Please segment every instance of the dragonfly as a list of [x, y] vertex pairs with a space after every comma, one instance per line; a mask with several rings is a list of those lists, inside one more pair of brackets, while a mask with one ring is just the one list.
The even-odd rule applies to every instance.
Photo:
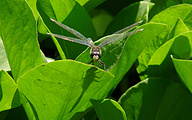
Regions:
[[103, 66], [104, 70], [106, 71], [105, 63], [100, 60], [101, 56], [101, 47], [102, 47], [108, 44], [119, 40], [134, 34], [143, 30], [143, 28], [141, 29], [129, 32], [126, 31], [128, 31], [135, 27], [143, 21], [144, 20], [142, 20], [124, 28], [114, 33], [110, 36], [108, 37], [102, 42], [99, 45], [95, 46], [94, 43], [91, 38], [87, 38], [84, 36], [79, 32], [70, 27], [59, 22], [51, 18], [50, 19], [58, 25], [63, 28], [77, 37], [77, 38], [70, 37], [57, 34], [49, 33], [46, 34], [51, 35], [58, 38], [69, 41], [77, 43], [91, 47], [90, 54], [91, 59], [93, 59], [87, 64], [91, 64], [91, 62], [93, 66], [95, 62], [97, 62], [101, 65], [98, 66]]

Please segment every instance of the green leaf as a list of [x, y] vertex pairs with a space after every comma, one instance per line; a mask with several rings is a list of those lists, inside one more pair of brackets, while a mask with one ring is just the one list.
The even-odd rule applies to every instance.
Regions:
[[189, 31], [188, 27], [187, 27], [183, 21], [179, 18], [178, 19], [173, 28], [171, 29], [169, 34], [168, 35], [167, 39], [170, 39], [182, 33]]
[[180, 77], [181, 77], [182, 83], [184, 83], [184, 85], [188, 88], [191, 93], [192, 93], [192, 83], [191, 79], [192, 77], [190, 73], [191, 73], [191, 68], [192, 64], [191, 60], [187, 60], [177, 59], [172, 57], [172, 60], [176, 70]]
[[38, 32], [42, 34], [46, 34], [47, 32], [46, 26], [45, 25], [42, 20], [39, 16], [39, 12], [38, 14], [36, 3], [37, 5], [37, 0], [26, 0], [30, 7], [34, 15], [36, 20], [37, 20], [37, 26], [38, 24], [37, 28], [38, 26]]
[[[74, 37], [73, 35], [56, 24], [49, 19], [52, 18], [67, 25], [68, 26], [78, 31], [84, 35], [85, 37], [89, 37], [93, 39], [93, 40], [97, 39], [96, 33], [90, 18], [88, 14], [83, 7], [78, 4], [77, 2], [70, 0], [65, 0], [65, 2], [64, 2], [61, 0], [57, 0], [57, 2], [56, 2], [53, 0], [38, 0], [37, 3], [37, 7], [40, 14], [44, 22], [48, 28], [52, 33], [60, 34], [61, 35], [70, 36]], [[83, 51], [83, 50], [87, 47], [76, 43], [71, 42], [60, 39], [58, 39], [59, 44], [60, 42], [61, 47], [64, 51], [67, 58], [71, 58], [73, 59]]]
[[76, 0], [81, 6], [85, 6], [83, 7], [88, 11], [92, 10], [93, 9], [102, 3], [106, 1], [107, 0]]
[[125, 112], [119, 104], [119, 103], [113, 100], [109, 99], [104, 99], [106, 100], [91, 100], [91, 102], [93, 105], [94, 109], [95, 109], [97, 114], [99, 118], [99, 120], [127, 120]]
[[132, 87], [126, 91], [124, 95], [119, 100], [121, 105], [125, 111], [127, 116], [127, 120], [191, 120], [192, 116], [191, 112], [192, 110], [192, 98], [191, 94], [181, 83], [175, 82], [160, 78], [150, 78], [148, 79], [143, 81]]
[[174, 80], [177, 78], [177, 74], [174, 67], [170, 57], [170, 55], [174, 55], [180, 58], [182, 58], [189, 59], [190, 57], [192, 38], [192, 32], [190, 31], [191, 32], [186, 32], [175, 37], [164, 44], [158, 49], [156, 51], [151, 58], [148, 64], [148, 77], [161, 77]]
[[[140, 26], [140, 28], [144, 28], [144, 30], [137, 35], [136, 34], [131, 36], [130, 36], [125, 45], [121, 54], [120, 59], [119, 59], [114, 67], [111, 71], [111, 72], [114, 76], [115, 74], [116, 84], [120, 82], [120, 81], [126, 73], [131, 67], [134, 63], [142, 51], [154, 37], [156, 37], [160, 32], [166, 28], [166, 25], [164, 24], [153, 23], [150, 23], [146, 24], [142, 25], [144, 26]], [[154, 31], [151, 31], [152, 30]]]
[[[86, 4], [87, 2], [92, 1], [90, 0], [74, 0], [76, 1], [82, 6]], [[91, 0], [93, 1], [95, 1], [95, 0]]]
[[31, 104], [29, 100], [27, 100], [25, 96], [20, 92], [20, 98], [22, 105], [23, 109], [24, 107], [25, 113], [26, 115], [29, 120], [36, 120], [36, 114], [37, 114], [35, 110], [34, 109], [33, 105]]
[[15, 80], [16, 80], [26, 72], [30, 69], [34, 68], [34, 67], [43, 63], [43, 59], [42, 59], [39, 46], [37, 40], [36, 22], [33, 15], [31, 10], [25, 0], [10, 0], [12, 1], [1, 0], [0, 5], [0, 14], [1, 38], [2, 38], [5, 49], [11, 69], [11, 71]]
[[[192, 15], [192, 5], [188, 4], [179, 4], [181, 5], [176, 5], [169, 8], [161, 12], [152, 18], [151, 22], [158, 22], [163, 23], [168, 25], [168, 27], [167, 31], [171, 30], [169, 29], [173, 27], [176, 22], [177, 22], [178, 18], [181, 18], [189, 29], [191, 30], [192, 28], [192, 21], [191, 17], [192, 19], [191, 13]], [[162, 37], [164, 37], [163, 35]]]
[[136, 22], [141, 20], [145, 20], [143, 21], [146, 22], [148, 21], [148, 18], [149, 6], [155, 5], [154, 4], [149, 2], [143, 1], [140, 2], [137, 2], [130, 5], [126, 7], [118, 13], [118, 14], [109, 25], [105, 32], [105, 35], [113, 33], [118, 30], [123, 28]]
[[0, 36], [0, 70], [2, 70], [9, 71], [10, 69], [10, 68], [7, 57], [3, 43], [2, 39], [1, 38]]
[[87, 104], [92, 97], [94, 95], [109, 81], [114, 77], [108, 72], [103, 71], [89, 65], [83, 64], [75, 61], [67, 60], [64, 61], [58, 61], [45, 64], [35, 68], [30, 71], [21, 77], [18, 81], [18, 88], [21, 93], [28, 99], [33, 106], [36, 112], [39, 119], [62, 119], [66, 120], [71, 118], [74, 115], [79, 112], [79, 110]]
[[192, 4], [192, 1], [190, 0], [160, 0], [162, 1], [158, 0], [149, 0], [154, 3], [155, 3], [155, 5], [150, 11], [149, 15], [149, 19], [150, 19], [156, 15], [158, 13], [172, 6], [184, 3]]
[[39, 14], [36, 7], [37, 0], [26, 0], [30, 7], [37, 21], [38, 17], [39, 19]]
[[92, 21], [96, 30], [97, 35], [98, 37], [102, 37], [107, 27], [111, 21], [112, 21], [113, 17], [111, 14], [106, 11], [102, 9], [94, 9], [94, 13], [97, 14], [92, 17]]
[[[140, 75], [140, 78], [143, 80], [147, 77], [146, 72], [147, 74], [148, 63], [156, 50], [167, 41], [173, 37], [175, 37], [172, 35], [176, 35], [181, 33], [178, 32], [183, 32], [189, 31], [187, 30], [191, 28], [192, 21], [191, 18], [192, 11], [191, 13], [192, 7], [192, 5], [182, 4], [183, 5], [179, 5], [171, 7], [161, 12], [154, 17], [151, 21], [151, 22], [155, 22], [167, 24], [168, 28], [159, 34], [156, 38], [151, 41], [149, 45], [145, 48], [141, 54], [138, 59], [138, 65], [137, 70]], [[174, 31], [174, 34], [172, 32], [170, 31]], [[180, 18], [180, 20], [177, 19]], [[188, 28], [185, 27], [187, 26]], [[175, 32], [176, 30], [177, 32]], [[185, 23], [182, 23], [183, 22]], [[176, 27], [177, 26], [179, 27]], [[180, 27], [182, 28], [179, 28]]]
[[192, 1], [190, 0], [181, 0], [185, 3], [187, 3], [192, 4]]
[[19, 95], [17, 90], [17, 86], [14, 80], [10, 77], [8, 73], [2, 70], [0, 72], [0, 112], [6, 110], [7, 110], [18, 107], [19, 105], [20, 107], [20, 102]]
[[[89, 108], [86, 112], [85, 110], [86, 114], [84, 115], [81, 114], [83, 113], [80, 113], [81, 115], [77, 117], [78, 116], [72, 117], [74, 118], [70, 120], [76, 120], [80, 118], [86, 120], [98, 120], [97, 114], [96, 113], [94, 109], [93, 108], [92, 106], [90, 110]], [[88, 112], [87, 113], [87, 111], [88, 111]], [[81, 118], [81, 116], [82, 116], [82, 117]]]
[[176, 0], [149, 0], [154, 3], [155, 3], [155, 6], [150, 10], [149, 17], [150, 19], [156, 15], [158, 13], [166, 9], [167, 8], [171, 7], [171, 6], [183, 3], [182, 1]]

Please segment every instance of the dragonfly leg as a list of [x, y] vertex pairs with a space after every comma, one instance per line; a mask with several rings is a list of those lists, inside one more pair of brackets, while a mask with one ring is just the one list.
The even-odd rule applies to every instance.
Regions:
[[93, 66], [94, 65], [94, 61], [93, 60], [91, 61], [87, 64], [91, 64], [91, 62]]
[[89, 64], [90, 64], [94, 61], [93, 60], [88, 63]]
[[100, 60], [98, 60], [99, 64], [104, 67], [105, 72], [106, 70], [104, 62], [103, 62]]

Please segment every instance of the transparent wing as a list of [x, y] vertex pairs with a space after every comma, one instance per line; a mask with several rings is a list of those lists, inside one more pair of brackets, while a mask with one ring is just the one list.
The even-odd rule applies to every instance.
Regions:
[[105, 45], [113, 42], [124, 38], [134, 34], [143, 30], [144, 29], [140, 29], [138, 30], [129, 32], [120, 34], [113, 34], [113, 36], [106, 38], [103, 42], [98, 45], [99, 46], [101, 47]]
[[119, 34], [129, 30], [134, 27], [137, 27], [135, 26], [139, 24], [144, 21], [142, 20], [138, 22], [124, 28], [118, 31], [117, 31], [114, 33], [112, 34]]
[[77, 31], [59, 22], [51, 18], [50, 19], [58, 25], [71, 33], [77, 37], [83, 40], [84, 41], [88, 41], [87, 38]]
[[[81, 40], [81, 39], [69, 37], [61, 35], [49, 33], [46, 34], [51, 35], [52, 35], [58, 38], [59, 38], [69, 41], [74, 42], [85, 45], [91, 47], [93, 46], [91, 42]], [[91, 41], [92, 41], [92, 40], [91, 39]]]

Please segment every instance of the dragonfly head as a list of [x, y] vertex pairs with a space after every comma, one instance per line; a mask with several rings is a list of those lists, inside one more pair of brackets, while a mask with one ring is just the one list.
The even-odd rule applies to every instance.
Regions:
[[95, 61], [98, 61], [101, 57], [101, 50], [99, 46], [95, 47], [94, 45], [91, 49], [90, 54], [91, 58]]

